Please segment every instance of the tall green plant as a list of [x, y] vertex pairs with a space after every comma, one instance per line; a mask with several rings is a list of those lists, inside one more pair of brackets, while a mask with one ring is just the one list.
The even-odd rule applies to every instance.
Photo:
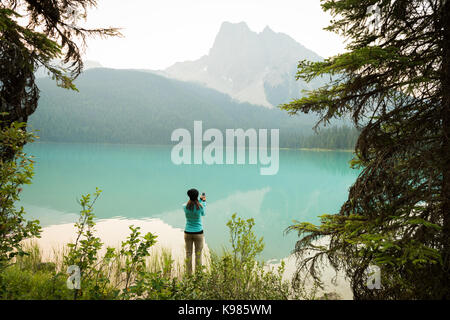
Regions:
[[147, 287], [145, 281], [148, 275], [146, 269], [146, 259], [149, 255], [149, 250], [156, 242], [156, 236], [155, 236], [149, 232], [142, 237], [140, 235], [140, 227], [129, 226], [131, 233], [121, 245], [120, 256], [125, 259], [124, 265], [121, 271], [125, 273], [124, 288], [121, 295], [122, 299], [128, 299], [132, 297], [138, 297], [142, 295]]
[[0, 152], [7, 150], [12, 150], [13, 154], [12, 158], [4, 158], [0, 157], [0, 271], [13, 262], [14, 257], [25, 255], [22, 244], [23, 240], [34, 237], [40, 236], [40, 228], [38, 220], [27, 221], [24, 216], [25, 212], [23, 207], [17, 208], [16, 205], [23, 185], [30, 184], [33, 176], [33, 159], [23, 152], [23, 145], [28, 142], [32, 142], [35, 137], [33, 133], [26, 132], [24, 123], [19, 123], [15, 122], [8, 126], [0, 127]]
[[79, 201], [81, 208], [79, 220], [74, 224], [77, 230], [75, 242], [67, 244], [69, 251], [64, 257], [64, 263], [67, 267], [74, 266], [79, 272], [81, 288], [74, 287], [74, 299], [82, 298], [97, 299], [111, 298], [112, 291], [107, 289], [110, 285], [111, 280], [108, 274], [104, 272], [104, 266], [109, 265], [115, 256], [115, 252], [113, 248], [107, 248], [106, 254], [100, 259], [99, 252], [103, 245], [99, 237], [94, 236], [95, 226], [93, 207], [100, 195], [102, 191], [97, 188], [92, 198], [91, 194], [82, 195]]

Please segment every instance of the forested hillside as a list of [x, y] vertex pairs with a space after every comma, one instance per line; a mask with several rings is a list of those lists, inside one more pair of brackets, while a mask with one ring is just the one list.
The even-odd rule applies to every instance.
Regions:
[[245, 103], [240, 103], [219, 92], [196, 84], [178, 81], [150, 73], [131, 70], [120, 70], [97, 68], [84, 72], [75, 82], [79, 92], [63, 90], [55, 86], [54, 82], [49, 79], [40, 79], [38, 84], [41, 92], [38, 109], [30, 119], [31, 128], [37, 129], [42, 141], [75, 142], [96, 142], [150, 144], [173, 144], [170, 140], [172, 131], [177, 128], [185, 128], [192, 131], [194, 120], [202, 120], [204, 130], [208, 128], [217, 128], [221, 130], [228, 128], [280, 128], [280, 147], [302, 147], [301, 142], [309, 143], [303, 147], [341, 147], [342, 143], [319, 142], [322, 145], [314, 145], [313, 141], [320, 140], [321, 134], [312, 139], [301, 138], [311, 135], [315, 117], [308, 115], [293, 117], [278, 109], [270, 109]]
[[340, 127], [334, 126], [330, 128], [322, 129], [316, 134], [301, 136], [298, 140], [299, 145], [304, 148], [314, 148], [337, 149], [354, 149], [357, 139], [359, 135], [359, 131], [356, 128], [347, 126], [343, 125], [345, 126]]

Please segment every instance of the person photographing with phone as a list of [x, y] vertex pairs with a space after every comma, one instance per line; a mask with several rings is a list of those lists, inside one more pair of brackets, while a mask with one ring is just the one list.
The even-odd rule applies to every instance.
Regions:
[[204, 240], [204, 235], [202, 221], [202, 217], [205, 216], [206, 200], [206, 196], [204, 191], [199, 199], [199, 193], [197, 189], [191, 189], [186, 192], [189, 198], [187, 203], [182, 206], [186, 217], [186, 224], [184, 234], [186, 254], [186, 268], [188, 274], [192, 274], [192, 259], [193, 247], [195, 247], [195, 270], [198, 271], [202, 264], [202, 252]]

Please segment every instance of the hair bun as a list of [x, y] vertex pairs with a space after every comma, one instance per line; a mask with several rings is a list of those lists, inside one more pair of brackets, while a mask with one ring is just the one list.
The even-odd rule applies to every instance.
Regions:
[[193, 201], [198, 200], [199, 192], [197, 189], [193, 188], [187, 191], [187, 193], [188, 197]]

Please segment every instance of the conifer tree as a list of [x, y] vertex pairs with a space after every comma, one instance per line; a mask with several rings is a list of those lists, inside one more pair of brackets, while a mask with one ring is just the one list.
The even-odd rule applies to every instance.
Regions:
[[[300, 238], [295, 249], [301, 258], [309, 250], [313, 250], [313, 256], [299, 260], [298, 275], [306, 270], [318, 280], [320, 275], [318, 268], [320, 261], [329, 261], [335, 269], [343, 270], [350, 280], [355, 299], [450, 299], [450, 2], [442, 0], [322, 0], [322, 7], [334, 17], [327, 29], [342, 35], [347, 39], [347, 52], [316, 62], [303, 61], [299, 63], [298, 78], [309, 80], [322, 75], [330, 76], [331, 80], [326, 86], [307, 93], [304, 97], [281, 106], [291, 114], [316, 112], [321, 115], [318, 125], [336, 117], [350, 115], [361, 132], [356, 145], [353, 166], [360, 166], [363, 170], [350, 189], [348, 199], [342, 206], [339, 213], [323, 215], [320, 226], [299, 222], [288, 229], [299, 233]], [[370, 265], [377, 265], [381, 271], [381, 290], [374, 289], [367, 285], [368, 275], [367, 270]], [[328, 246], [317, 246], [315, 240], [324, 236], [331, 241]]]
[[[1, 0], [0, 5], [0, 128], [10, 127], [13, 122], [27, 122], [28, 118], [36, 109], [39, 97], [39, 90], [35, 83], [35, 72], [38, 67], [43, 68], [56, 80], [58, 85], [64, 88], [76, 90], [73, 81], [83, 69], [83, 64], [81, 55], [88, 36], [111, 36], [120, 35], [116, 28], [103, 28], [93, 29], [83, 27], [82, 22], [87, 18], [87, 10], [97, 4], [97, 0]], [[2, 159], [12, 157], [10, 149], [4, 148], [2, 143], [0, 155]]]

